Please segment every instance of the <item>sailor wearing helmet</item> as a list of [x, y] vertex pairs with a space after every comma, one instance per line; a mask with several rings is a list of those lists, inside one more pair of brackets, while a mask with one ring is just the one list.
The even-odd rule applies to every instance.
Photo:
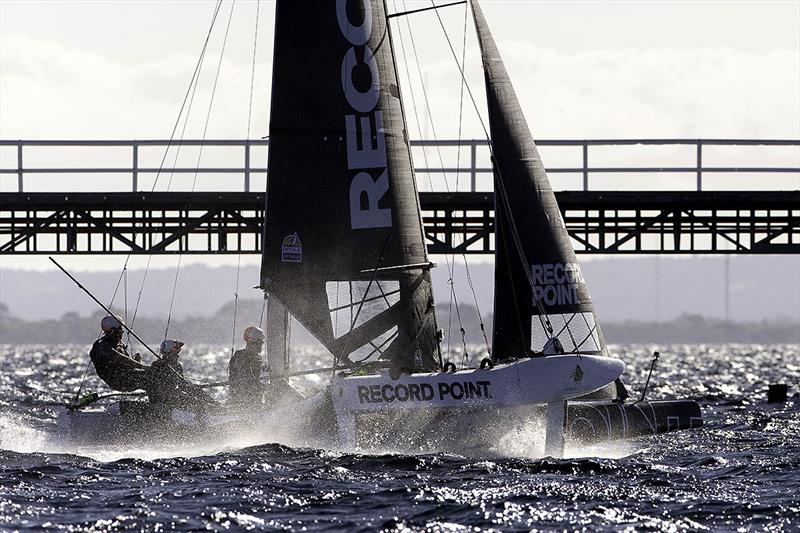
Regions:
[[172, 371], [183, 377], [183, 368], [179, 360], [180, 352], [185, 343], [177, 340], [167, 339], [162, 342], [160, 346], [160, 354], [161, 358], [150, 366], [153, 368], [160, 367], [168, 367]]
[[186, 387], [187, 383], [183, 378], [183, 367], [179, 361], [180, 351], [185, 343], [172, 339], [165, 339], [160, 346], [160, 358], [151, 364], [150, 371], [152, 383], [147, 391], [151, 403], [158, 405], [185, 405], [190, 398]]
[[131, 357], [122, 341], [123, 333], [122, 320], [118, 317], [110, 315], [103, 318], [101, 322], [102, 336], [94, 343], [90, 352], [90, 358], [99, 377], [115, 390], [124, 392], [128, 392], [138, 389], [146, 389], [149, 378], [149, 367], [141, 363], [139, 358]]
[[122, 342], [123, 324], [119, 317], [108, 315], [101, 321], [102, 337], [95, 342], [90, 353], [90, 357], [99, 377], [116, 391], [129, 392], [139, 389], [146, 391], [151, 404], [162, 406], [208, 406], [216, 403], [197, 386], [184, 379], [182, 367], [178, 361], [178, 355], [184, 343], [174, 340], [165, 340], [161, 345], [161, 358], [149, 366], [141, 363], [140, 358], [132, 358]]
[[229, 395], [231, 403], [241, 406], [259, 406], [262, 402], [262, 394], [263, 390], [261, 382], [262, 362], [261, 353], [265, 338], [263, 330], [253, 325], [245, 329], [243, 337], [246, 343], [245, 348], [235, 352], [229, 361]]

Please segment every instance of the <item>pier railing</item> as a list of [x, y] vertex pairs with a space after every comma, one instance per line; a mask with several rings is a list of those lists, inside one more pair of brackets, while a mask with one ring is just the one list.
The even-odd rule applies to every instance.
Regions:
[[[38, 191], [71, 191], [83, 181], [101, 179], [101, 191], [132, 192], [170, 189], [164, 185], [181, 176], [191, 176], [194, 190], [198, 179], [213, 178], [213, 185], [198, 187], [198, 191], [223, 190], [241, 192], [260, 191], [267, 172], [268, 139], [252, 140], [0, 140], [0, 192], [27, 192], [32, 179]], [[596, 139], [592, 140], [538, 140], [545, 163], [556, 162], [547, 168], [556, 189], [581, 191], [663, 189], [695, 191], [737, 189], [800, 190], [800, 140], [728, 139]], [[415, 140], [412, 144], [420, 190], [432, 192], [478, 192], [491, 190], [491, 166], [487, 140]], [[709, 186], [709, 176], [726, 178]], [[726, 186], [732, 175], [745, 181], [730, 179], [739, 185]]]

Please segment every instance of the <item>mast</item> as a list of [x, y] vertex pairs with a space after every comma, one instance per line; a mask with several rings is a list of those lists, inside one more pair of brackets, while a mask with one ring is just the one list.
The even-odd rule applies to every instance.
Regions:
[[500, 360], [542, 351], [550, 339], [557, 337], [566, 352], [596, 353], [603, 350], [603, 342], [583, 276], [543, 164], [505, 67], [477, 0], [472, 0], [473, 16], [482, 56], [490, 127], [495, 190], [495, 218], [496, 236], [493, 353]]
[[277, 1], [270, 130], [269, 172], [261, 277], [261, 286], [329, 350], [336, 360], [385, 359], [394, 368], [429, 370], [435, 367], [437, 344], [433, 297], [416, 188], [384, 1], [355, 0], [317, 3], [281, 0]]
[[289, 369], [289, 315], [287, 310], [281, 303], [276, 300], [267, 300], [266, 317], [266, 328], [269, 333], [266, 338], [266, 346], [267, 364], [271, 371], [275, 375], [284, 375], [288, 373]]

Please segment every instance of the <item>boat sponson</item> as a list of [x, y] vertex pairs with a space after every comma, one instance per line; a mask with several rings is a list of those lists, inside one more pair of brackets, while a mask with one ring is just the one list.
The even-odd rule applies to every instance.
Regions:
[[485, 369], [472, 369], [449, 373], [406, 374], [394, 379], [387, 373], [362, 376], [336, 377], [332, 383], [332, 394], [337, 416], [351, 416], [357, 412], [395, 410], [422, 410], [441, 408], [457, 410], [508, 407], [542, 404], [576, 398], [597, 390], [614, 381], [624, 370], [624, 362], [614, 358], [586, 355], [561, 355], [523, 359]]
[[610, 440], [627, 439], [656, 434], [700, 427], [703, 423], [701, 411], [696, 401], [690, 400], [670, 400], [662, 401], [627, 403], [604, 401], [569, 402], [567, 412], [567, 439], [585, 444]]

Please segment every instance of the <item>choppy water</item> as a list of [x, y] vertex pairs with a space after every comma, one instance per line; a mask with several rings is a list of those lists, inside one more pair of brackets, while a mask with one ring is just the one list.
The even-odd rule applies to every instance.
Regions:
[[[662, 359], [652, 381], [650, 398], [691, 397], [700, 400], [707, 425], [702, 429], [587, 449], [569, 449], [569, 460], [536, 459], [540, 439], [534, 423], [529, 431], [498, 435], [498, 453], [490, 457], [403, 453], [361, 454], [341, 450], [304, 447], [304, 436], [282, 434], [277, 423], [245, 438], [234, 436], [222, 444], [162, 449], [71, 447], [54, 437], [56, 405], [81, 381], [86, 347], [0, 347], [0, 530], [106, 531], [236, 530], [388, 530], [474, 531], [513, 530], [797, 531], [800, 527], [800, 399], [794, 397], [785, 405], [764, 404], [767, 383], [788, 382], [793, 393], [800, 382], [800, 347], [796, 346], [675, 346], [662, 349]], [[184, 358], [189, 375], [223, 378], [228, 356], [223, 350], [199, 349]], [[629, 365], [626, 376], [634, 391], [642, 384], [650, 361], [645, 347], [618, 347], [617, 352]], [[321, 378], [310, 378], [298, 383], [308, 390], [321, 383]]]

